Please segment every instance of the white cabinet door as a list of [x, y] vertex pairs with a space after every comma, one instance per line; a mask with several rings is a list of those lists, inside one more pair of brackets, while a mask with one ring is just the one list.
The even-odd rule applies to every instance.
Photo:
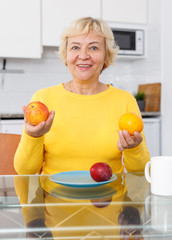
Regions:
[[16, 120], [2, 120], [0, 121], [1, 127], [1, 132], [4, 133], [20, 134], [22, 134], [24, 121], [23, 119], [20, 119]]
[[157, 156], [161, 155], [161, 123], [160, 118], [143, 118], [144, 126], [144, 130], [147, 146], [150, 153], [151, 157], [153, 156]]
[[40, 58], [42, 53], [41, 40], [41, 0], [0, 0], [0, 57], [7, 57], [30, 58]]
[[102, 18], [107, 21], [112, 22], [127, 23], [142, 24], [146, 24], [147, 22], [147, 0], [102, 0]]
[[101, 7], [100, 0], [89, 0], [85, 1], [75, 0], [62, 0], [64, 1], [58, 0], [42, 0], [42, 44], [45, 46], [59, 46], [60, 40], [61, 35], [64, 29], [74, 20], [81, 17], [89, 16], [97, 18], [101, 18]]

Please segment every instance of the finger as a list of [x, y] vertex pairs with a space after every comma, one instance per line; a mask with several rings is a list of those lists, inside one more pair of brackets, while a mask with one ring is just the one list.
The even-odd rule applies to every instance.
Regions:
[[120, 129], [119, 133], [119, 137], [122, 147], [126, 149], [126, 148], [130, 147], [129, 146], [125, 138], [124, 131], [128, 132], [125, 130], [121, 131]]
[[132, 136], [127, 132], [129, 131], [124, 130], [123, 133], [123, 135], [129, 147], [131, 147], [135, 145], [135, 138], [132, 137], [134, 136]]
[[27, 124], [28, 124], [28, 122], [26, 116], [24, 116], [24, 123]]
[[25, 114], [26, 106], [22, 106], [22, 109]]
[[135, 142], [136, 144], [137, 142], [137, 145], [141, 143], [143, 139], [141, 134], [138, 132], [134, 132], [134, 137], [133, 135]]
[[45, 134], [46, 132], [44, 128], [45, 128], [45, 124], [47, 123], [44, 122], [39, 123], [38, 125], [34, 126], [28, 123], [25, 125], [25, 130], [27, 134], [33, 137], [39, 137]]
[[24, 115], [24, 123], [28, 123], [25, 113], [26, 109], [26, 106], [22, 106], [22, 108]]
[[141, 134], [141, 133], [135, 131], [134, 134], [135, 139], [140, 142], [144, 139], [143, 138]]
[[49, 127], [49, 129], [52, 125], [54, 119], [55, 113], [55, 111], [51, 111], [47, 120], [46, 121], [46, 127]]
[[44, 126], [45, 128], [46, 123], [47, 122], [43, 121], [41, 122], [37, 125], [33, 125], [28, 122], [26, 123], [27, 129], [31, 132], [38, 132], [42, 130], [43, 130]]
[[49, 115], [48, 119], [46, 120], [50, 121], [48, 120], [52, 121], [53, 120], [55, 115], [55, 111], [53, 110], [52, 110]]
[[54, 117], [55, 111], [51, 111], [47, 120], [46, 121], [42, 121], [42, 122], [35, 126], [32, 125], [27, 122], [25, 123], [25, 127], [26, 133], [30, 135], [31, 136], [35, 137], [39, 137], [43, 135], [49, 131], [52, 125]]
[[117, 143], [117, 146], [120, 152], [121, 150], [121, 153], [124, 149], [121, 144], [120, 139], [119, 139]]
[[30, 128], [31, 132], [36, 133], [41, 133], [44, 129], [46, 125], [46, 123], [47, 122], [43, 121], [41, 122], [37, 125], [36, 126], [30, 125]]

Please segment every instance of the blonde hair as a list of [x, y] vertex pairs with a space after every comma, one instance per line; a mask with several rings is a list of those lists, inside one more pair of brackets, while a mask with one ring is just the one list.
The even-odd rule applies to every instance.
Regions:
[[61, 43], [59, 47], [59, 52], [58, 52], [60, 59], [65, 63], [63, 64], [67, 64], [67, 47], [68, 39], [69, 37], [73, 37], [79, 35], [87, 35], [91, 29], [92, 30], [96, 33], [96, 34], [105, 38], [105, 44], [106, 50], [105, 61], [106, 67], [113, 64], [114, 62], [119, 49], [115, 42], [113, 33], [112, 32], [109, 26], [102, 20], [97, 19], [90, 17], [83, 17], [85, 18], [80, 18], [72, 22], [72, 23], [63, 33], [61, 39]]

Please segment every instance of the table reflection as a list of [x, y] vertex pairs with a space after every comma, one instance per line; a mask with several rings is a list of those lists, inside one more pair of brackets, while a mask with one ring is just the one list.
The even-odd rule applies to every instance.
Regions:
[[[49, 176], [16, 176], [14, 180], [16, 192], [22, 206], [24, 221], [25, 225], [27, 228], [26, 238], [32, 238], [57, 239], [126, 239], [142, 239], [142, 218], [144, 206], [144, 199], [147, 193], [149, 186], [142, 175], [127, 174], [129, 175], [117, 174], [117, 180], [112, 183], [102, 186], [91, 188], [71, 188], [54, 183], [49, 180]], [[142, 187], [138, 188], [136, 182], [142, 181]]]
[[149, 222], [150, 226], [155, 230], [158, 232], [167, 233], [172, 233], [172, 196], [162, 196], [151, 194], [147, 196], [145, 200], [145, 211], [147, 215], [148, 219], [147, 222]]

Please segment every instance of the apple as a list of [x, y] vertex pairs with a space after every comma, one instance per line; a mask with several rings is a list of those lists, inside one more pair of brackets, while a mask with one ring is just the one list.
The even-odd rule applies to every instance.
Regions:
[[112, 201], [112, 197], [105, 197], [107, 198], [96, 199], [92, 199], [90, 200], [93, 205], [98, 208], [103, 208], [108, 206], [111, 202]]
[[106, 163], [102, 162], [98, 162], [98, 163], [93, 164], [91, 168], [90, 169], [90, 174], [94, 181], [95, 180], [97, 182], [107, 181], [111, 178], [112, 174], [112, 170], [110, 166]]
[[46, 121], [49, 116], [49, 111], [47, 107], [44, 103], [37, 101], [33, 101], [35, 102], [30, 102], [26, 107], [25, 111], [25, 115], [28, 122], [32, 125], [38, 125], [40, 122], [45, 121]]

